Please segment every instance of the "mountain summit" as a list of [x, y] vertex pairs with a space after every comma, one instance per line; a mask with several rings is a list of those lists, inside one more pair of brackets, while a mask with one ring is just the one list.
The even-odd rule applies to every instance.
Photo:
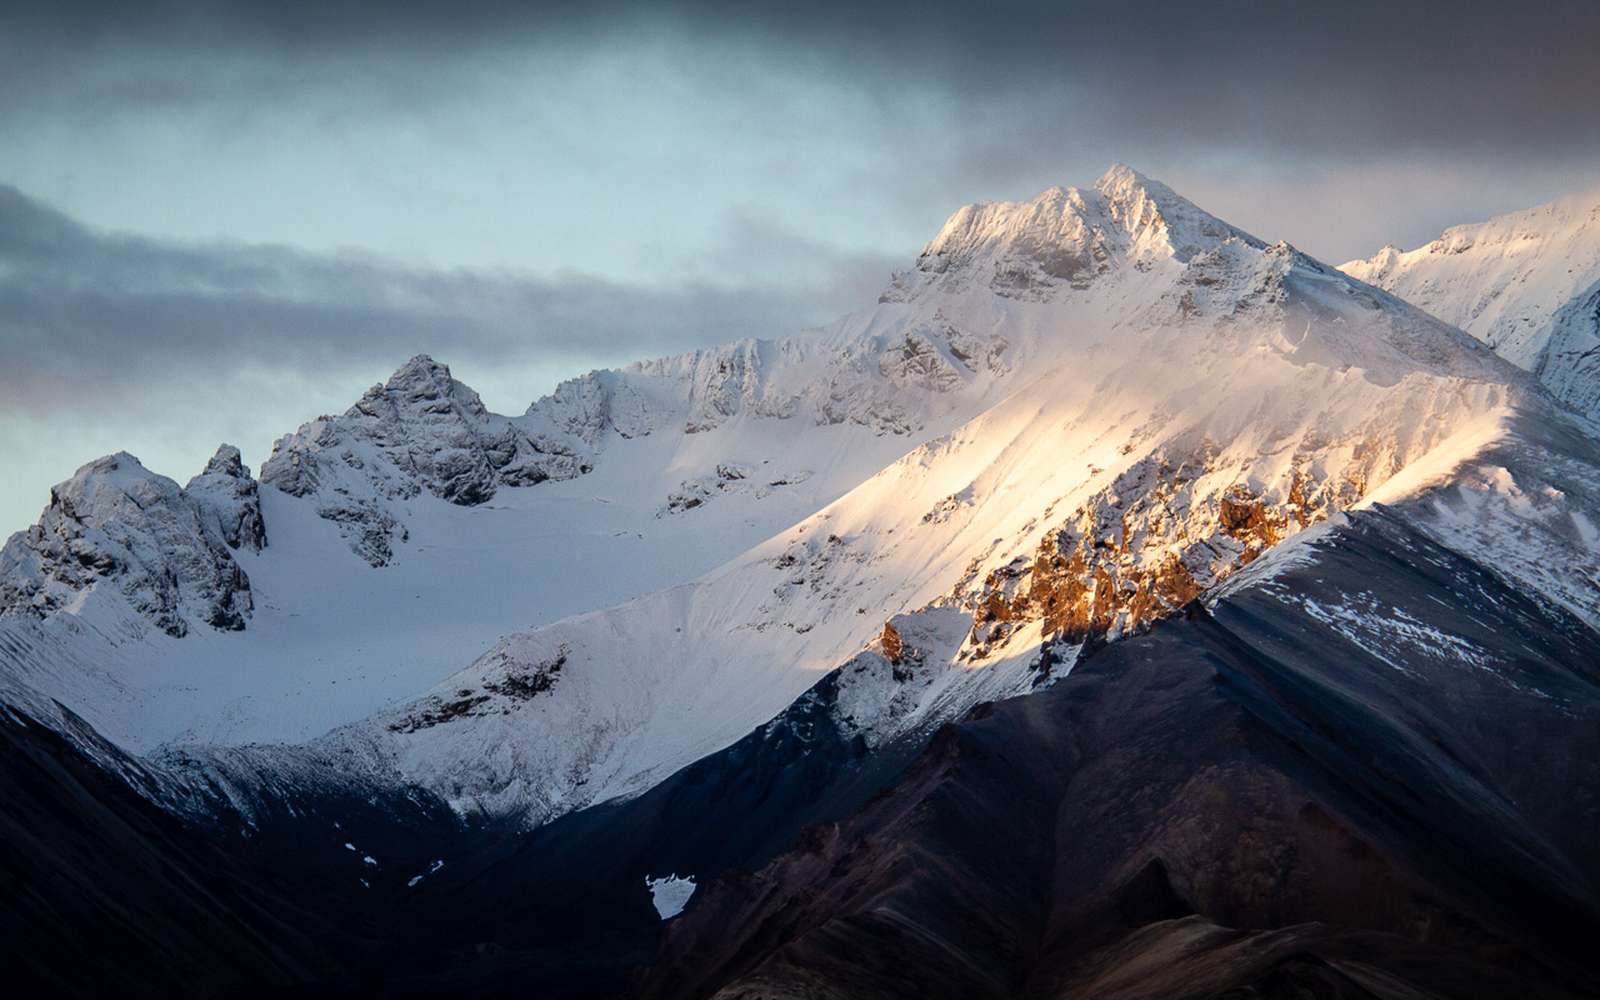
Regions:
[[930, 284], [955, 292], [970, 284], [983, 284], [1002, 296], [1039, 298], [1063, 288], [1085, 289], [1099, 276], [1124, 266], [1146, 269], [1167, 260], [1183, 263], [1234, 238], [1261, 249], [1263, 242], [1215, 218], [1163, 185], [1124, 165], [1116, 163], [1089, 189], [1051, 187], [1030, 201], [971, 204], [954, 213], [920, 255], [913, 271], [897, 275], [888, 297], [903, 298]]

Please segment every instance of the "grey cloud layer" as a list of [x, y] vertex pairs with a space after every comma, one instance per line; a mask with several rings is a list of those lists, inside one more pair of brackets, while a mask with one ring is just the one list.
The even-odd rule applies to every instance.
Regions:
[[270, 96], [297, 88], [353, 88], [426, 105], [431, 78], [483, 49], [604, 46], [625, 37], [672, 37], [688, 51], [732, 45], [758, 48], [789, 67], [858, 82], [890, 102], [928, 94], [980, 113], [970, 135], [952, 137], [973, 172], [986, 176], [1036, 149], [1055, 157], [1088, 134], [1143, 152], [1196, 146], [1354, 159], [1402, 153], [1506, 156], [1533, 142], [1547, 155], [1582, 156], [1600, 149], [1600, 64], [1592, 56], [1600, 28], [1600, 5], [1584, 0], [1298, 3], [1290, 2], [985, 4], [942, 2], [759, 4], [688, 0], [662, 4], [485, 2], [417, 3], [339, 0], [316, 4], [157, 2], [150, 4], [58, 3], [12, 20], [0, 76], [15, 111], [27, 103], [92, 108], [107, 102], [162, 103]]
[[848, 307], [870, 281], [886, 277], [882, 261], [850, 256], [828, 259], [823, 248], [801, 242], [811, 261], [812, 281], [697, 285], [670, 291], [630, 286], [577, 275], [545, 279], [506, 273], [412, 269], [373, 258], [308, 254], [286, 248], [222, 244], [194, 246], [93, 231], [12, 188], [0, 188], [0, 389], [8, 410], [33, 412], [85, 405], [84, 391], [143, 394], [183, 377], [212, 377], [245, 368], [293, 372], [399, 362], [416, 351], [498, 368], [568, 362], [576, 369], [586, 359], [632, 360], [741, 337], [790, 333]]

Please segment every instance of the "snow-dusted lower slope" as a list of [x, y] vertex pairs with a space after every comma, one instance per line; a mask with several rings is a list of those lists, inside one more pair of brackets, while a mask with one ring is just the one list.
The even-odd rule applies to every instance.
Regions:
[[[1378, 494], [1432, 517], [1439, 483], [1522, 427], [1543, 428], [1559, 420], [1530, 379], [1458, 330], [1289, 249], [1231, 234], [1206, 251], [1159, 255], [1126, 272], [1140, 290], [1100, 323], [1058, 328], [1059, 360], [972, 421], [912, 452], [826, 508], [696, 582], [511, 637], [420, 700], [329, 736], [314, 751], [421, 784], [466, 812], [540, 821], [613, 796], [635, 793], [751, 731], [841, 663], [836, 723], [873, 744], [949, 719], [977, 702], [1026, 691], [1069, 670], [1076, 644], [1141, 627], [1213, 589], [1287, 537]], [[1563, 579], [1527, 582], [1554, 598], [1584, 605], [1582, 565], [1593, 562], [1593, 541], [1555, 524], [1555, 514], [1514, 528]], [[1549, 501], [1575, 526], [1600, 514], [1589, 478]], [[1029, 316], [1046, 317], [1057, 303], [1003, 299]], [[1579, 434], [1573, 461], [1590, 470], [1600, 461]], [[1491, 506], [1515, 520], [1525, 511], [1492, 498]], [[961, 281], [957, 295], [996, 298]], [[1102, 287], [1126, 291], [1114, 272]]]
[[1478, 337], [1513, 363], [1536, 374], [1558, 399], [1591, 416], [1600, 415], [1600, 192], [1570, 197], [1475, 224], [1452, 227], [1432, 242], [1409, 252], [1388, 246], [1369, 259], [1347, 262], [1341, 270], [1392, 292]]

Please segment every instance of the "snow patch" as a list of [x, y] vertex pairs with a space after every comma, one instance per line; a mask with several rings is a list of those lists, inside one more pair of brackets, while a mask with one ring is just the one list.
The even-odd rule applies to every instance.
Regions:
[[679, 877], [674, 874], [656, 878], [646, 877], [645, 883], [652, 896], [652, 901], [661, 920], [668, 920], [681, 913], [696, 890], [696, 884], [692, 877]]

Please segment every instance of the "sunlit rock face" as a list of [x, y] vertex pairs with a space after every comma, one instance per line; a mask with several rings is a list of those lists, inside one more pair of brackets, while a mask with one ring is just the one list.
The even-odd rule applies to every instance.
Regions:
[[[971, 593], [956, 592], [975, 614], [970, 657], [980, 660], [1021, 624], [1038, 621], [1047, 635], [1069, 642], [1142, 630], [1216, 586], [1280, 541], [1360, 500], [1370, 469], [1360, 464], [1332, 478], [1318, 471], [1319, 455], [1304, 453], [1284, 481], [1258, 494], [1239, 482], [1226, 485], [1229, 473], [1219, 448], [1210, 443], [1180, 459], [1166, 452], [1141, 460], [1044, 537], [1031, 559], [1022, 556], [989, 572]], [[1381, 463], [1374, 451], [1365, 465]]]

